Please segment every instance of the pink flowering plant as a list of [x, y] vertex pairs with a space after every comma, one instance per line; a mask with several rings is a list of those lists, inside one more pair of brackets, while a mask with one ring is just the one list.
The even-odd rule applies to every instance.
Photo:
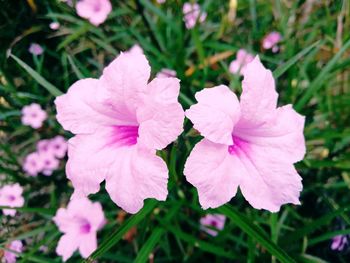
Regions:
[[56, 1], [4, 1], [0, 12], [4, 17], [0, 35], [0, 262], [287, 262], [350, 262], [349, 237], [349, 163], [350, 69], [349, 65], [350, 41], [349, 21], [346, 3], [301, 1], [216, 1], [212, 0], [178, 1], [143, 0], [127, 1], [103, 0]]

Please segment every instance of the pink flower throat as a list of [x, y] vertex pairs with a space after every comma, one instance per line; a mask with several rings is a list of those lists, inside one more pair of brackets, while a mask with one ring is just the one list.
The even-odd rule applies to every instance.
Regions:
[[122, 146], [129, 146], [133, 145], [137, 143], [137, 139], [139, 135], [138, 132], [139, 126], [114, 126], [113, 129], [111, 142], [109, 142], [113, 145]]

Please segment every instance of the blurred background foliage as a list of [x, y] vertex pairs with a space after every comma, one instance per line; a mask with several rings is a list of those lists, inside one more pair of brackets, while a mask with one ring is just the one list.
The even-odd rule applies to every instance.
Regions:
[[[26, 203], [18, 217], [11, 219], [0, 215], [0, 249], [13, 239], [24, 239], [26, 249], [18, 260], [22, 262], [61, 262], [54, 252], [60, 233], [51, 220], [58, 207], [66, 205], [72, 192], [71, 186], [65, 176], [63, 163], [51, 177], [27, 177], [22, 170], [23, 157], [34, 150], [37, 140], [59, 134], [70, 137], [56, 121], [53, 99], [80, 78], [100, 76], [102, 69], [121, 52], [139, 43], [150, 61], [153, 76], [163, 68], [175, 69], [181, 81], [181, 93], [179, 100], [186, 110], [194, 101], [194, 93], [202, 89], [220, 84], [229, 85], [235, 92], [240, 93], [240, 77], [230, 73], [228, 67], [238, 49], [244, 48], [254, 54], [259, 54], [266, 67], [274, 71], [279, 95], [279, 104], [293, 104], [295, 109], [306, 117], [305, 135], [307, 140], [307, 156], [296, 166], [303, 179], [304, 190], [301, 195], [301, 206], [284, 205], [279, 213], [254, 210], [239, 194], [226, 206], [217, 210], [203, 211], [199, 206], [196, 189], [186, 182], [182, 172], [185, 160], [198, 138], [191, 128], [191, 123], [186, 119], [184, 132], [177, 141], [160, 153], [167, 163], [170, 171], [169, 194], [166, 202], [148, 201], [142, 211], [135, 216], [125, 215], [109, 198], [104, 190], [91, 197], [102, 204], [109, 223], [99, 233], [99, 249], [91, 256], [101, 262], [155, 262], [308, 262], [350, 262], [349, 249], [338, 252], [330, 250], [332, 236], [350, 234], [350, 92], [350, 1], [312, 0], [238, 1], [236, 6], [228, 1], [203, 0], [198, 2], [208, 14], [205, 22], [190, 30], [186, 29], [183, 22], [182, 6], [185, 1], [169, 0], [162, 4], [149, 0], [112, 1], [113, 10], [104, 24], [96, 27], [76, 15], [75, 9], [63, 2], [38, 0], [16, 1], [0, 0], [0, 185], [18, 181], [25, 189]], [[20, 123], [21, 107], [33, 102], [39, 103], [49, 115], [49, 119], [41, 129], [35, 130]], [[225, 213], [229, 218], [223, 231], [215, 239], [199, 231], [199, 218], [209, 212]], [[281, 51], [276, 54], [261, 49], [262, 37], [274, 30], [282, 33]], [[29, 45], [34, 42], [45, 48], [42, 56], [34, 56], [28, 52]], [[48, 27], [53, 20], [59, 22], [62, 26], [55, 32]], [[43, 244], [48, 246], [47, 252], [38, 251]], [[76, 254], [69, 262], [78, 262], [80, 256]]]

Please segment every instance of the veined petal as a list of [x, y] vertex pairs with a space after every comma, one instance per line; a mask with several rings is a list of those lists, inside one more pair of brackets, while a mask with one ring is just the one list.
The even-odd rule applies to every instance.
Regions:
[[64, 129], [76, 134], [87, 133], [93, 133], [98, 128], [102, 126], [107, 126], [115, 124], [118, 124], [117, 119], [110, 117], [103, 112], [103, 105], [97, 100], [98, 93], [102, 92], [98, 84], [98, 80], [89, 78], [77, 81], [70, 87], [67, 93], [56, 98], [55, 103], [57, 111], [57, 119]]
[[240, 108], [238, 100], [235, 94], [226, 86], [221, 85], [219, 86], [197, 92], [195, 96], [198, 102], [197, 104], [191, 106], [190, 109], [186, 110], [186, 116], [193, 122], [194, 126], [204, 137], [213, 142], [229, 145], [232, 145], [232, 134], [234, 126], [238, 121], [240, 117]]
[[71, 180], [75, 190], [73, 197], [86, 196], [92, 193], [96, 193], [100, 189], [100, 184], [107, 176], [116, 172], [113, 165], [118, 158], [123, 158], [119, 150], [119, 148], [135, 144], [137, 139], [134, 137], [138, 135], [134, 130], [116, 126], [103, 128], [92, 134], [77, 135], [68, 141], [68, 157], [69, 157], [66, 168], [67, 177]]
[[93, 233], [90, 233], [81, 238], [81, 241], [79, 245], [79, 251], [82, 257], [85, 258], [89, 257], [97, 248], [97, 241], [96, 232], [91, 232]]
[[269, 148], [269, 152], [270, 156], [277, 160], [284, 162], [294, 163], [302, 160], [306, 152], [305, 141], [303, 133], [305, 117], [299, 114], [293, 109], [291, 105], [285, 105], [287, 106], [280, 107], [273, 113], [271, 119], [260, 126], [250, 129], [242, 129], [238, 126], [234, 131], [234, 135], [250, 143], [262, 146]]
[[302, 188], [301, 179], [291, 162], [284, 162], [274, 157], [275, 153], [270, 151], [270, 147], [266, 147], [252, 144], [240, 139], [236, 139], [232, 150], [230, 151], [232, 156], [238, 159], [240, 163], [240, 166], [244, 168], [241, 172], [241, 177], [240, 188], [243, 195], [248, 202], [256, 209], [265, 209], [275, 213], [280, 210], [281, 205], [289, 203], [296, 204], [300, 204], [299, 197]]
[[147, 96], [151, 97], [154, 102], [164, 104], [178, 103], [178, 98], [180, 90], [180, 80], [176, 78], [172, 77], [165, 77], [161, 78], [155, 78], [148, 84], [146, 92]]
[[78, 247], [79, 241], [76, 237], [75, 235], [69, 234], [64, 234], [60, 239], [56, 248], [56, 252], [58, 255], [63, 257], [63, 261], [65, 261], [72, 256], [74, 252]]
[[150, 82], [142, 102], [137, 110], [137, 119], [140, 124], [139, 129], [139, 138], [138, 142], [151, 149], [162, 149], [172, 142], [176, 140], [183, 130], [184, 112], [181, 105], [178, 101], [179, 89], [180, 89], [179, 80], [175, 78], [157, 78]]
[[167, 196], [167, 191], [168, 171], [165, 163], [160, 157], [156, 156], [155, 151], [151, 151], [142, 149], [136, 145], [136, 146], [120, 148], [121, 151], [118, 158], [113, 165], [115, 173], [110, 175], [106, 179], [106, 188], [111, 198], [116, 204], [129, 213], [137, 213], [143, 206], [144, 199], [150, 198], [154, 198], [161, 201], [165, 200]]
[[196, 144], [186, 162], [184, 170], [184, 174], [188, 182], [189, 182], [197, 188], [199, 197], [199, 201], [203, 209], [218, 207], [230, 201], [232, 197], [234, 197], [241, 179], [242, 167], [238, 159], [228, 153], [228, 146], [220, 144], [214, 143], [206, 139], [204, 139]]
[[145, 55], [139, 52], [126, 52], [121, 54], [104, 69], [103, 74], [100, 79], [101, 85], [107, 89], [110, 94], [110, 98], [107, 100], [108, 104], [115, 108], [117, 111], [127, 113], [136, 120], [136, 109], [140, 102], [140, 97], [146, 92], [148, 80], [150, 76], [150, 67]]
[[247, 65], [244, 72], [244, 78], [242, 84], [243, 91], [240, 98], [241, 114], [241, 118], [237, 126], [248, 128], [255, 127], [260, 125], [270, 118], [277, 106], [278, 95], [275, 89], [275, 82], [271, 71], [266, 69], [260, 61], [259, 57], [257, 55], [254, 60]]

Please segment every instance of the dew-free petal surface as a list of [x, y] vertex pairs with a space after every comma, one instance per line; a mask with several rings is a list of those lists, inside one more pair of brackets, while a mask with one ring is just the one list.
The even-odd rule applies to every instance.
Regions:
[[113, 165], [116, 173], [106, 178], [106, 188], [112, 200], [119, 206], [129, 213], [137, 213], [143, 206], [144, 199], [153, 198], [162, 201], [166, 199], [168, 191], [167, 190], [168, 171], [164, 162], [160, 157], [156, 156], [154, 151], [139, 148], [138, 146], [120, 148], [121, 152], [118, 159]]
[[197, 188], [199, 197], [199, 201], [203, 209], [214, 208], [218, 207], [228, 202], [235, 196], [242, 172], [242, 167], [238, 159], [228, 153], [228, 146], [220, 144], [214, 143], [206, 139], [204, 139], [196, 144], [186, 162], [184, 170], [184, 174], [188, 182], [189, 182]]
[[245, 70], [242, 85], [243, 92], [240, 97], [241, 113], [241, 118], [238, 124], [239, 126], [249, 128], [255, 127], [260, 125], [270, 118], [277, 106], [278, 95], [275, 89], [275, 81], [271, 71], [266, 69], [262, 64], [258, 56], [256, 56], [254, 60], [248, 64]]
[[191, 106], [190, 109], [186, 110], [186, 115], [193, 123], [195, 128], [206, 138], [214, 142], [228, 145], [232, 144], [232, 133], [234, 126], [240, 118], [240, 109], [239, 102], [235, 94], [226, 86], [221, 85], [219, 86], [207, 89], [197, 92], [195, 96], [198, 102], [197, 104]]
[[63, 127], [64, 129], [76, 134], [83, 133], [92, 133], [102, 126], [109, 126], [118, 123], [118, 119], [107, 115], [98, 99], [99, 95], [103, 90], [99, 87], [97, 79], [88, 78], [75, 82], [69, 89], [67, 93], [56, 98], [55, 103], [57, 111], [56, 117], [58, 121]]

